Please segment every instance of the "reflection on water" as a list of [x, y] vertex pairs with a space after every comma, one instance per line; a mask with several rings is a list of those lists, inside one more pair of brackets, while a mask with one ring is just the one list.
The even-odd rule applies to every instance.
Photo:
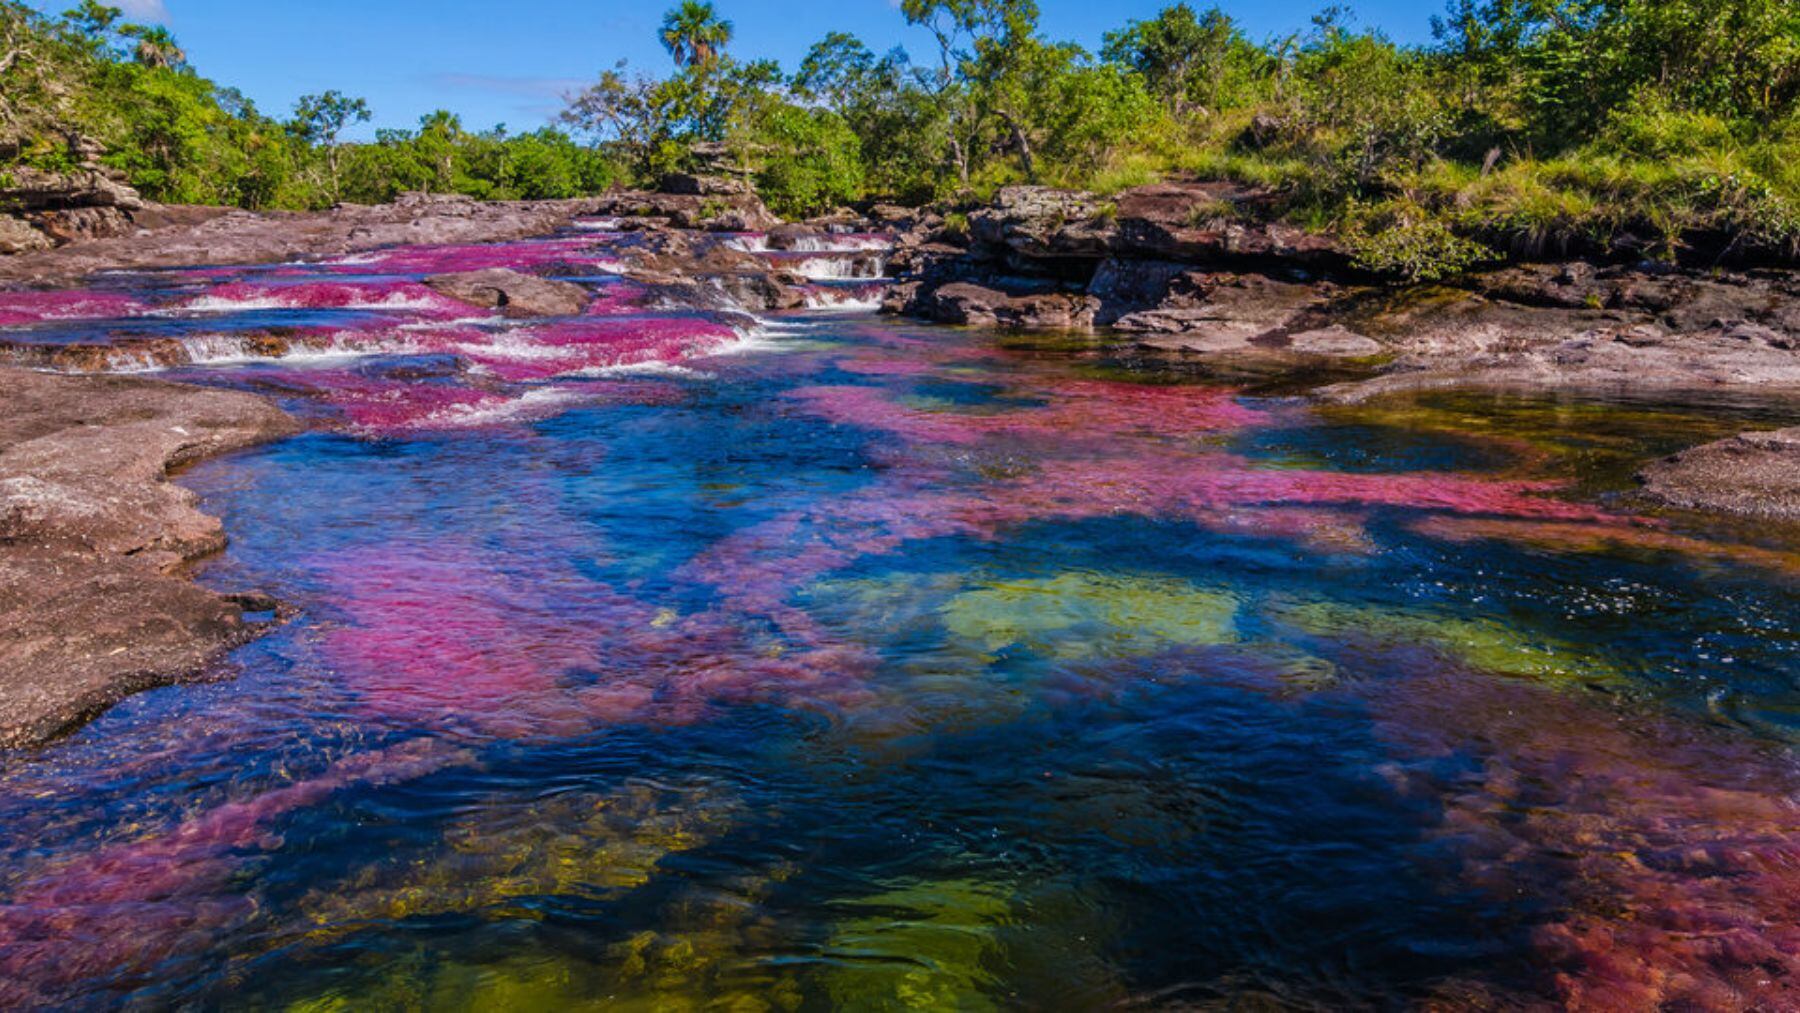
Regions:
[[[616, 342], [584, 329], [577, 354], [545, 336], [568, 321], [507, 332], [531, 369], [493, 370], [499, 337], [369, 349], [352, 361], [219, 364], [182, 375], [276, 392], [319, 422], [308, 436], [201, 467], [184, 479], [224, 516], [234, 544], [202, 579], [268, 588], [300, 607], [300, 618], [230, 659], [236, 679], [136, 697], [63, 744], [0, 766], [0, 1005], [231, 1004], [292, 1008], [1062, 1008], [1137, 1003], [1792, 1006], [1800, 1002], [1800, 780], [1790, 748], [1800, 730], [1800, 533], [1641, 510], [1623, 480], [1643, 458], [1788, 413], [1777, 405], [1681, 407], [1448, 394], [1334, 409], [1131, 368], [1090, 343], [1024, 347], [972, 333], [803, 314], [747, 352], [706, 358], [710, 343], [647, 353], [686, 368], [631, 376], [577, 376]], [[389, 278], [439, 268], [447, 255], [395, 250], [380, 265], [343, 265]], [[117, 315], [168, 301], [144, 284], [67, 311]], [[512, 403], [549, 388], [533, 412], [443, 411], [476, 396]], [[526, 255], [544, 264], [590, 248], [566, 239]]]

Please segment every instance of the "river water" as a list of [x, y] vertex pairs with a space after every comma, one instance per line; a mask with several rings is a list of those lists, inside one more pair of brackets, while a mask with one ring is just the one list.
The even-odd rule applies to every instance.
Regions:
[[[219, 681], [144, 693], [43, 752], [0, 759], [0, 1005], [385, 1009], [980, 1009], [1235, 1004], [1275, 1008], [1556, 1003], [1590, 1007], [1800, 1005], [1800, 531], [1648, 512], [1626, 494], [1641, 461], [1756, 424], [1792, 423], [1796, 406], [1449, 393], [1330, 408], [1299, 398], [1293, 377], [1194, 374], [1085, 339], [1036, 339], [893, 322], [857, 312], [860, 269], [810, 250], [820, 309], [762, 320], [673, 309], [608, 272], [619, 238], [595, 225], [555, 239], [491, 247], [403, 249], [319, 264], [112, 276], [79, 293], [0, 295], [6, 337], [51, 348], [88, 344], [88, 361], [269, 393], [315, 423], [305, 436], [205, 464], [182, 476], [233, 539], [200, 580], [276, 593], [298, 616], [228, 658]], [[496, 263], [582, 279], [601, 295], [584, 318], [521, 324], [477, 317], [416, 284], [422, 273]]]

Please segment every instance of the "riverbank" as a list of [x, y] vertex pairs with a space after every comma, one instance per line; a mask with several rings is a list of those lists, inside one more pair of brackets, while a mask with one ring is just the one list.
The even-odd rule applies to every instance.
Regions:
[[963, 215], [925, 217], [902, 238], [898, 278], [886, 301], [887, 311], [945, 323], [1056, 331], [1110, 331], [1133, 343], [1144, 355], [1199, 369], [1221, 361], [1256, 359], [1303, 368], [1329, 362], [1358, 364], [1366, 376], [1319, 392], [1329, 400], [1351, 401], [1399, 391], [1459, 387], [1512, 387], [1613, 393], [1652, 390], [1800, 395], [1800, 273], [1772, 266], [1568, 261], [1497, 263], [1447, 281], [1425, 283], [1371, 273], [1333, 235], [1296, 229], [1263, 216], [1273, 195], [1223, 182], [1168, 182], [1125, 191], [1111, 198], [1039, 187], [1005, 187], [992, 204]]
[[194, 462], [295, 433], [299, 423], [259, 397], [140, 378], [50, 375], [0, 367], [0, 604], [0, 749], [40, 744], [83, 722], [130, 694], [202, 675], [224, 652], [257, 636], [281, 611], [274, 599], [255, 591], [224, 595], [197, 587], [185, 574], [190, 564], [225, 547], [220, 520], [199, 512], [194, 495], [167, 480], [169, 473]]
[[122, 214], [110, 234], [0, 257], [0, 286], [67, 285], [101, 272], [201, 266], [257, 264], [345, 255], [401, 245], [498, 243], [549, 234], [580, 216], [619, 215], [671, 227], [722, 230], [763, 229], [777, 222], [752, 194], [705, 195], [617, 191], [597, 197], [552, 201], [485, 202], [454, 195], [410, 194], [391, 204], [376, 206], [345, 204], [320, 212], [252, 212], [226, 208], [142, 204]]

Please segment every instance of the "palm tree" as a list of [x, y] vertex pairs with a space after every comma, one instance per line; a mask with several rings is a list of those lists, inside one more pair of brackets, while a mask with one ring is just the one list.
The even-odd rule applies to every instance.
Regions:
[[685, 0], [680, 6], [667, 12], [663, 20], [660, 35], [663, 44], [679, 66], [710, 66], [720, 57], [733, 35], [733, 23], [719, 17], [712, 3], [701, 0]]
[[172, 34], [163, 27], [138, 27], [134, 34], [139, 38], [134, 55], [137, 62], [145, 67], [162, 68], [177, 66], [186, 62], [186, 53], [180, 48]]

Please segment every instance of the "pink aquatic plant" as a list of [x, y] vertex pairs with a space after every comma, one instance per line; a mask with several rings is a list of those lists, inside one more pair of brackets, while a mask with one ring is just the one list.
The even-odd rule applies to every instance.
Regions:
[[700, 318], [666, 317], [618, 318], [599, 317], [518, 328], [492, 334], [482, 341], [458, 346], [460, 354], [503, 380], [516, 382], [626, 367], [676, 364], [718, 351], [739, 338], [737, 332], [728, 326]]
[[404, 726], [510, 738], [576, 734], [611, 723], [645, 721], [674, 725], [698, 720], [720, 703], [776, 700], [810, 706], [856, 699], [868, 662], [864, 653], [831, 645], [809, 646], [785, 655], [756, 650], [742, 626], [728, 612], [680, 616], [571, 574], [560, 560], [522, 572], [477, 552], [438, 547], [371, 551], [318, 561], [347, 622], [332, 629], [322, 645], [325, 660], [345, 678], [370, 714]]
[[286, 283], [235, 281], [213, 286], [179, 307], [191, 312], [228, 312], [245, 309], [275, 308], [294, 309], [344, 309], [373, 310], [404, 314], [421, 319], [453, 319], [478, 315], [482, 312], [469, 305], [442, 295], [417, 282], [400, 279], [366, 281], [306, 281]]
[[0, 327], [25, 325], [57, 320], [99, 320], [123, 318], [143, 313], [148, 307], [137, 298], [123, 293], [77, 289], [62, 290], [38, 290], [0, 291]]
[[[1557, 905], [1533, 932], [1532, 945], [1562, 1008], [1590, 1010], [1655, 1009], [1790, 1009], [1800, 1005], [1800, 775], [1787, 752], [1728, 738], [1713, 728], [1639, 714], [1627, 722], [1611, 704], [1517, 680], [1485, 678], [1396, 655], [1389, 663], [1409, 667], [1406, 678], [1373, 680], [1364, 686], [1384, 736], [1421, 759], [1390, 770], [1397, 784], [1445, 805], [1438, 836], [1456, 845], [1466, 880], [1501, 897], [1547, 896]], [[1444, 784], [1434, 773], [1434, 758], [1473, 751], [1480, 768]]]
[[467, 753], [426, 738], [340, 760], [318, 776], [208, 809], [160, 834], [112, 845], [40, 868], [11, 871], [0, 913], [0, 1008], [23, 1008], [55, 1003], [96, 979], [150, 974], [171, 957], [198, 952], [218, 936], [246, 926], [258, 913], [258, 905], [232, 882], [253, 853], [275, 850], [283, 843], [271, 826], [282, 817], [315, 804], [352, 785], [393, 785], [471, 761]]
[[617, 316], [643, 312], [647, 291], [643, 286], [630, 282], [618, 281], [605, 283], [590, 302], [584, 314], [590, 316]]
[[797, 389], [788, 395], [810, 412], [833, 422], [882, 430], [916, 443], [973, 444], [993, 438], [1051, 437], [1061, 441], [1109, 440], [1126, 434], [1175, 437], [1239, 428], [1266, 421], [1267, 414], [1239, 404], [1232, 391], [1214, 388], [1156, 387], [1076, 380], [1020, 392], [1048, 398], [1045, 406], [997, 406], [1003, 410], [976, 412], [966, 408], [923, 410], [902, 404], [889, 389], [860, 386], [816, 386]]

